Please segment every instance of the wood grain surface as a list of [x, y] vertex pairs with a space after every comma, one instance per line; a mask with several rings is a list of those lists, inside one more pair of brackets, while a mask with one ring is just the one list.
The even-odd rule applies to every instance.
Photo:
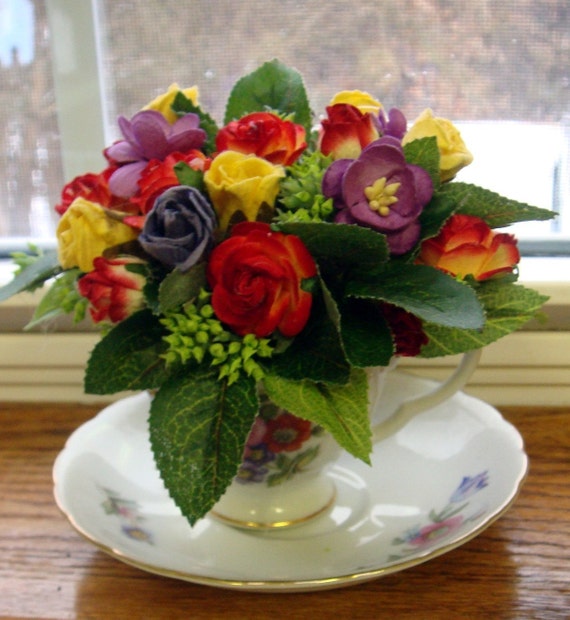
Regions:
[[359, 585], [341, 589], [308, 593], [261, 594], [217, 589], [153, 575], [127, 565], [103, 553], [77, 534], [53, 502], [51, 472], [54, 459], [71, 432], [99, 410], [96, 406], [0, 404], [0, 618], [101, 619], [144, 619], [211, 618], [228, 620], [291, 619], [436, 619], [484, 618], [490, 620], [570, 618], [570, 408], [503, 407], [501, 412], [522, 434], [530, 460], [530, 472], [519, 497], [509, 512], [477, 537], [461, 547], [422, 565]]

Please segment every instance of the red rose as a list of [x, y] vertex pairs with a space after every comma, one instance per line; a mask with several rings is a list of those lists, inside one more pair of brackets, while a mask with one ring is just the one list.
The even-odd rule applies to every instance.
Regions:
[[208, 268], [208, 280], [212, 290], [212, 306], [217, 317], [239, 335], [254, 334], [258, 337], [266, 337], [278, 329], [285, 337], [293, 337], [303, 329], [309, 317], [312, 301], [312, 294], [301, 289], [302, 280], [316, 276], [316, 267], [312, 257], [300, 239], [296, 236], [273, 232], [266, 223], [244, 222], [233, 227], [231, 236], [215, 248], [210, 257]]
[[110, 193], [108, 183], [108, 179], [114, 170], [114, 168], [109, 168], [98, 174], [90, 173], [78, 176], [64, 186], [61, 195], [61, 202], [55, 208], [56, 212], [62, 215], [76, 198], [80, 197], [106, 208], [119, 208], [126, 201]]
[[385, 302], [382, 306], [382, 313], [389, 326], [393, 336], [395, 349], [394, 354], [401, 356], [413, 357], [419, 355], [422, 347], [428, 343], [428, 339], [422, 328], [422, 322], [414, 315], [401, 308]]
[[321, 121], [321, 132], [319, 138], [319, 148], [324, 155], [332, 155], [335, 160], [344, 158], [353, 159], [358, 157], [364, 147], [380, 137], [379, 132], [370, 113], [363, 113], [357, 108], [349, 104], [337, 104], [326, 108], [328, 118]]
[[[138, 206], [141, 214], [146, 215], [152, 208], [156, 200], [165, 190], [180, 184], [174, 168], [180, 162], [185, 162], [191, 169], [203, 171], [208, 167], [209, 160], [201, 151], [193, 150], [186, 153], [173, 153], [167, 156], [163, 161], [155, 159], [150, 161], [142, 172], [138, 182], [139, 190], [131, 199], [132, 203]], [[144, 223], [144, 216], [137, 219], [131, 218], [126, 222], [130, 225], [135, 225], [140, 229]]]
[[90, 301], [90, 312], [92, 319], [95, 323], [105, 320], [117, 323], [123, 320], [142, 307], [143, 303], [142, 289], [146, 281], [143, 275], [128, 270], [126, 265], [139, 264], [144, 264], [144, 262], [134, 257], [126, 257], [109, 260], [102, 257], [98, 257], [93, 260], [94, 270], [81, 277], [78, 281], [79, 293]]
[[246, 154], [252, 154], [265, 159], [273, 164], [290, 165], [296, 161], [307, 145], [305, 141], [305, 130], [302, 126], [283, 120], [274, 114], [263, 112], [250, 114], [236, 121], [232, 121], [218, 132], [216, 139], [216, 147], [218, 151], [231, 150]]
[[436, 267], [454, 276], [464, 278], [469, 275], [480, 281], [511, 272], [521, 258], [513, 235], [505, 233], [496, 233], [479, 217], [458, 214], [451, 217], [436, 237], [423, 241], [417, 263]]

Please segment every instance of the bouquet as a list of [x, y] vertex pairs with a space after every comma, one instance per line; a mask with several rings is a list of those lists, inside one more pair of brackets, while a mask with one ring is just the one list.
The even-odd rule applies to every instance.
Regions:
[[365, 368], [387, 366], [394, 356], [435, 357], [478, 349], [511, 332], [536, 315], [546, 298], [517, 283], [519, 255], [515, 238], [501, 229], [517, 221], [552, 218], [553, 212], [510, 200], [480, 187], [455, 181], [455, 177], [473, 159], [453, 124], [426, 109], [410, 127], [400, 109], [387, 110], [367, 92], [345, 91], [335, 95], [322, 118], [314, 119], [302, 79], [297, 72], [274, 59], [238, 81], [229, 96], [222, 128], [199, 104], [197, 87], [182, 89], [175, 84], [130, 119], [118, 119], [122, 138], [103, 151], [107, 164], [101, 172], [84, 174], [65, 186], [58, 206], [57, 250], [15, 256], [19, 267], [15, 279], [1, 291], [2, 298], [50, 282], [31, 324], [68, 312], [80, 321], [86, 313], [103, 331], [86, 367], [85, 390], [93, 394], [111, 394], [127, 390], [153, 391], [149, 420], [151, 446], [157, 466], [169, 492], [191, 524], [210, 510], [236, 475], [247, 438], [259, 409], [261, 391], [276, 405], [327, 430], [345, 450], [368, 462], [371, 440]]

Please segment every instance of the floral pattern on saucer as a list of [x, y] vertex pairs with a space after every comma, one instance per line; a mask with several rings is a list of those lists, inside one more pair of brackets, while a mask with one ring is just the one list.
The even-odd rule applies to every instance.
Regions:
[[103, 509], [107, 515], [113, 515], [119, 518], [121, 526], [121, 531], [130, 539], [147, 543], [153, 545], [153, 540], [152, 533], [140, 525], [146, 519], [140, 515], [139, 507], [136, 501], [121, 498], [118, 494], [108, 489], [101, 489], [107, 498], [101, 504]]
[[407, 529], [403, 535], [393, 539], [392, 546], [402, 546], [401, 553], [390, 555], [389, 561], [399, 560], [416, 553], [423, 548], [427, 548], [432, 544], [450, 536], [462, 526], [485, 515], [486, 509], [481, 507], [473, 509], [469, 499], [481, 490], [489, 485], [488, 471], [484, 471], [474, 476], [464, 476], [461, 482], [451, 495], [449, 501], [445, 507], [438, 511], [432, 509], [429, 514], [429, 523], [419, 524]]

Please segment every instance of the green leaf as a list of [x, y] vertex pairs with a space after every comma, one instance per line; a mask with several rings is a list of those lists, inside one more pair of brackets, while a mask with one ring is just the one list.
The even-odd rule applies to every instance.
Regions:
[[435, 136], [431, 136], [411, 141], [403, 147], [405, 158], [408, 163], [416, 165], [427, 171], [431, 178], [433, 185], [435, 191], [440, 187], [440, 153], [437, 144], [437, 140]]
[[399, 306], [423, 320], [441, 325], [463, 329], [478, 329], [484, 326], [484, 316], [481, 304], [474, 290], [468, 285], [455, 279], [432, 267], [420, 265], [399, 264], [394, 268], [372, 274], [369, 280], [351, 281], [346, 288], [346, 296], [380, 300]]
[[320, 425], [333, 435], [338, 444], [354, 456], [368, 463], [372, 447], [370, 425], [368, 413], [368, 386], [366, 374], [363, 370], [353, 369], [349, 383], [343, 386], [314, 382], [306, 380], [296, 382], [274, 375], [266, 375], [263, 380], [264, 387], [269, 397], [274, 403], [296, 415]]
[[341, 345], [338, 329], [326, 313], [313, 311], [309, 322], [302, 332], [302, 336], [294, 339], [290, 345], [283, 353], [273, 356], [269, 365], [270, 372], [292, 380], [299, 380], [306, 379], [318, 382], [322, 381], [344, 385], [350, 380], [350, 368]]
[[85, 392], [92, 394], [110, 394], [125, 390], [135, 390], [154, 389], [161, 385], [167, 377], [165, 363], [160, 356], [168, 348], [162, 338], [166, 331], [149, 309], [145, 309], [134, 314], [115, 326], [93, 349], [85, 372]]
[[203, 192], [205, 187], [204, 180], [203, 181], [204, 174], [203, 172], [192, 168], [185, 162], [178, 162], [174, 167], [175, 174], [181, 186], [182, 185], [193, 187]]
[[425, 323], [423, 327], [425, 332], [429, 339], [428, 344], [422, 348], [421, 357], [435, 357], [463, 352], [481, 348], [517, 330], [528, 321], [535, 317], [547, 298], [536, 291], [514, 283], [506, 284], [499, 281], [490, 280], [482, 284], [479, 289], [479, 296], [484, 306], [487, 315], [485, 325], [482, 330], [459, 330], [447, 328], [440, 325]]
[[556, 213], [546, 209], [536, 207], [506, 198], [496, 193], [478, 186], [459, 182], [454, 182], [443, 185], [440, 191], [442, 195], [451, 199], [456, 205], [456, 213], [471, 215], [481, 218], [492, 228], [497, 228], [506, 226], [516, 222], [535, 220], [544, 221], [555, 217]]
[[288, 67], [277, 60], [273, 60], [264, 64], [252, 73], [241, 78], [235, 85], [228, 100], [225, 115], [225, 124], [238, 119], [249, 113], [268, 111], [277, 111], [282, 114], [292, 116], [294, 122], [303, 126], [309, 135], [312, 122], [312, 116], [302, 77], [296, 70]]
[[7, 284], [0, 288], [0, 302], [5, 300], [23, 291], [32, 291], [41, 286], [47, 280], [59, 274], [63, 271], [58, 260], [57, 251], [47, 251], [42, 254], [32, 263], [20, 272]]
[[76, 286], [76, 282], [81, 273], [80, 269], [71, 269], [58, 276], [36, 307], [32, 318], [25, 328], [27, 330], [31, 329], [44, 322], [65, 314], [73, 313], [74, 322], [78, 322], [83, 319], [88, 305], [88, 301], [85, 297], [81, 296]]
[[151, 405], [149, 424], [152, 451], [161, 476], [171, 496], [191, 525], [204, 516], [214, 506], [231, 482], [238, 470], [246, 440], [259, 407], [255, 381], [249, 378], [242, 378], [230, 387], [217, 379], [217, 372], [201, 368], [197, 372], [173, 378], [165, 383], [156, 394]]
[[303, 242], [317, 262], [321, 264], [326, 261], [357, 266], [362, 268], [375, 267], [386, 262], [389, 257], [389, 250], [386, 237], [382, 234], [365, 227], [343, 224], [338, 224], [323, 222], [290, 222], [277, 225], [280, 231], [300, 237]]
[[349, 301], [341, 307], [341, 329], [343, 345], [348, 359], [353, 366], [363, 368], [371, 366], [388, 366], [395, 350], [391, 333], [377, 302], [371, 303], [362, 300], [356, 299]]
[[171, 108], [180, 116], [185, 114], [192, 113], [197, 114], [200, 119], [200, 127], [206, 132], [207, 136], [206, 141], [202, 149], [205, 154], [209, 154], [214, 153], [216, 149], [215, 144], [215, 139], [218, 132], [217, 124], [211, 116], [196, 105], [179, 90], [174, 99]]
[[196, 297], [206, 282], [205, 269], [205, 263], [199, 263], [184, 273], [176, 269], [170, 272], [160, 284], [159, 293], [159, 312], [165, 313], [169, 311], [174, 310]]
[[455, 212], [456, 206], [455, 202], [448, 195], [440, 193], [436, 193], [432, 199], [422, 212], [419, 219], [421, 227], [421, 240], [436, 236], [440, 231], [447, 219]]

